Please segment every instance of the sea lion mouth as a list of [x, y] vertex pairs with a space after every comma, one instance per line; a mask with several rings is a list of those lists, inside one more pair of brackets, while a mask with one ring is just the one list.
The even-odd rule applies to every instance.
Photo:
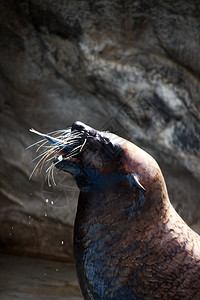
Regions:
[[71, 162], [78, 162], [78, 158], [76, 157], [69, 157], [67, 152], [63, 150], [58, 150], [60, 151], [55, 151], [54, 155], [54, 159], [53, 162], [55, 163], [63, 161], [63, 160]]

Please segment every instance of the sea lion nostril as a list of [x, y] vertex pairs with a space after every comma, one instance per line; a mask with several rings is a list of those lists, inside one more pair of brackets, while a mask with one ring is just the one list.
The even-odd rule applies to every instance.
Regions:
[[71, 129], [72, 133], [75, 129], [76, 130], [78, 131], [92, 136], [95, 137], [97, 133], [97, 131], [91, 127], [79, 121], [76, 121], [71, 127]]
[[78, 131], [83, 131], [85, 128], [85, 124], [79, 121], [76, 121], [76, 123], [75, 121], [71, 127], [71, 131], [77, 130]]

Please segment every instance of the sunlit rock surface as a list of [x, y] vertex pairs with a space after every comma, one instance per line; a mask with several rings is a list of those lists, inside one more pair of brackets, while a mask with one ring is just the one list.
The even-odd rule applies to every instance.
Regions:
[[187, 223], [200, 232], [200, 103], [199, 99], [200, 91], [200, 41], [199, 37], [200, 17], [200, 5], [195, 1], [121, 1], [117, 0], [93, 1], [78, 1], [24, 0], [20, 1], [8, 0], [0, 0], [0, 98], [1, 102], [0, 119], [0, 147], [1, 151], [0, 180], [0, 250], [7, 252], [27, 253], [35, 255], [72, 259], [72, 233], [78, 195], [78, 191], [72, 179], [64, 174], [55, 174], [56, 186], [48, 187], [45, 178], [45, 168], [30, 179], [28, 179], [36, 163], [30, 161], [37, 156], [35, 147], [25, 151], [26, 147], [39, 139], [27, 130], [32, 127], [43, 132], [47, 132], [68, 127], [75, 121], [79, 120], [98, 129], [110, 130], [132, 141], [153, 155], [160, 165], [164, 174], [172, 203]]

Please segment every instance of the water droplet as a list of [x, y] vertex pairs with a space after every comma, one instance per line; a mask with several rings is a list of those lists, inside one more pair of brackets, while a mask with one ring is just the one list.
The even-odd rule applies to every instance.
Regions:
[[45, 211], [44, 216], [47, 217], [47, 213]]
[[56, 269], [54, 270], [57, 272], [60, 270]]
[[64, 245], [64, 241], [61, 241], [61, 244]]
[[47, 204], [49, 201], [47, 198], [46, 200], [45, 200]]
[[44, 273], [44, 276], [46, 276], [46, 273]]
[[51, 202], [52, 206], [54, 203], [52, 200]]

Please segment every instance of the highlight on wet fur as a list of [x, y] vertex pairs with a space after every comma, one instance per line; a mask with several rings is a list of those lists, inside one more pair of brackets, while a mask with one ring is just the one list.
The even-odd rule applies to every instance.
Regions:
[[[30, 129], [30, 132], [34, 133], [43, 137], [43, 139], [27, 147], [26, 150], [36, 145], [37, 149], [36, 152], [39, 155], [30, 162], [31, 163], [38, 160], [31, 174], [30, 175], [29, 179], [31, 179], [33, 175], [38, 173], [39, 169], [41, 171], [44, 165], [48, 166], [46, 170], [47, 176], [47, 181], [49, 186], [51, 186], [51, 181], [55, 186], [56, 184], [54, 177], [54, 171], [56, 164], [62, 161], [73, 157], [79, 153], [85, 145], [86, 141], [82, 139], [82, 135], [76, 130], [72, 132], [70, 127], [69, 129], [61, 130], [54, 131], [47, 134], [40, 133], [34, 129]], [[66, 149], [66, 148], [68, 149], [67, 154], [64, 158], [61, 151]], [[61, 154], [57, 156], [58, 161], [54, 162], [56, 152]]]

